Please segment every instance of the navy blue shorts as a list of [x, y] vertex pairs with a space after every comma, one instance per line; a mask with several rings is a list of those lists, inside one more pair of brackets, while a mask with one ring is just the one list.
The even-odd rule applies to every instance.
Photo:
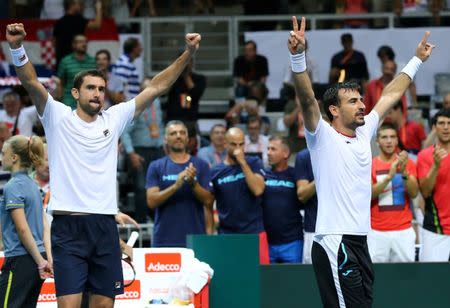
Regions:
[[84, 292], [88, 292], [113, 298], [117, 295], [123, 293], [123, 276], [121, 262], [121, 255], [118, 232], [114, 216], [93, 214], [91, 215], [55, 215], [51, 227], [51, 234], [56, 296], [60, 296]]

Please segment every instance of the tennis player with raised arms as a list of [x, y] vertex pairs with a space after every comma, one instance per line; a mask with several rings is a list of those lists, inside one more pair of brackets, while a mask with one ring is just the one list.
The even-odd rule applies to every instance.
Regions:
[[78, 104], [75, 111], [53, 99], [37, 79], [36, 72], [28, 58], [22, 44], [26, 34], [23, 24], [7, 24], [6, 31], [6, 38], [9, 44], [13, 63], [19, 79], [30, 95], [33, 103], [36, 107], [46, 133], [48, 148], [49, 166], [51, 175], [50, 184], [52, 191], [51, 209], [54, 217], [51, 229], [51, 240], [58, 307], [80, 307], [82, 292], [86, 291], [90, 293], [90, 307], [113, 307], [115, 295], [123, 293], [123, 281], [118, 233], [114, 217], [117, 212], [116, 188], [116, 179], [118, 140], [125, 127], [158, 97], [168, 90], [184, 69], [198, 48], [201, 37], [196, 33], [187, 34], [185, 38], [186, 44], [186, 51], [166, 69], [153, 78], [149, 86], [128, 102], [121, 103], [104, 110], [106, 81], [101, 72], [94, 70], [81, 72], [75, 77], [72, 94]]
[[292, 17], [293, 29], [290, 33], [288, 41], [295, 87], [300, 100], [304, 121], [307, 144], [311, 154], [311, 159], [318, 197], [318, 209], [316, 227], [312, 253], [313, 265], [324, 307], [353, 307], [357, 308], [372, 307], [373, 268], [367, 246], [367, 234], [370, 228], [371, 174], [371, 164], [372, 158], [370, 142], [376, 132], [379, 122], [400, 98], [408, 87], [422, 63], [428, 59], [434, 46], [427, 41], [430, 32], [426, 32], [416, 49], [416, 54], [403, 69], [399, 75], [385, 87], [379, 100], [373, 110], [365, 117], [365, 107], [357, 84], [349, 82], [335, 84], [325, 92], [323, 99], [324, 109], [331, 124], [322, 119], [318, 104], [315, 98], [311, 82], [306, 71], [305, 50], [305, 18], [301, 18], [300, 29], [296, 17]]

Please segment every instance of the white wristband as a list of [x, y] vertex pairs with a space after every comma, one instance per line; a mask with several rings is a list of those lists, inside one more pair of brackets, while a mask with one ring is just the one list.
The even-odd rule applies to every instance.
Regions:
[[412, 80], [414, 79], [415, 75], [419, 69], [421, 64], [422, 64], [422, 60], [421, 60], [416, 56], [414, 56], [402, 70], [401, 72], [407, 74], [411, 79]]
[[306, 71], [306, 61], [305, 52], [303, 51], [302, 53], [293, 55], [292, 54], [290, 55], [291, 61], [291, 67], [293, 72], [296, 73], [300, 73]]
[[10, 47], [11, 58], [12, 56], [12, 61], [15, 66], [20, 67], [24, 65], [28, 62], [28, 58], [24, 48], [22, 45], [21, 47], [20, 47], [16, 49], [11, 49]]

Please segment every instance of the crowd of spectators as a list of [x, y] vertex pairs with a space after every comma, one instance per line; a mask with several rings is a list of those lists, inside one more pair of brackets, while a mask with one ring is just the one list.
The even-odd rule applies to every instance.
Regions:
[[[310, 253], [317, 209], [314, 181], [305, 140], [302, 114], [299, 101], [291, 84], [286, 81], [283, 95], [286, 102], [282, 122], [286, 139], [273, 136], [273, 124], [267, 115], [268, 90], [265, 83], [270, 74], [267, 59], [258, 53], [255, 41], [244, 43], [244, 53], [235, 59], [233, 73], [235, 84], [234, 104], [224, 116], [224, 124], [213, 125], [208, 138], [202, 137], [198, 126], [200, 101], [207, 86], [206, 76], [195, 72], [195, 62], [191, 61], [163, 100], [157, 99], [125, 131], [121, 138], [121, 155], [126, 161], [134, 202], [128, 209], [139, 223], [155, 222], [154, 246], [185, 246], [184, 235], [191, 233], [254, 233], [260, 235], [261, 243], [268, 242], [271, 262], [311, 262]], [[432, 119], [428, 136], [426, 132], [428, 127], [409, 118], [408, 109], [418, 106], [414, 83], [406, 94], [390, 112], [374, 141], [372, 224], [374, 232], [370, 248], [376, 261], [414, 261], [414, 245], [418, 240], [411, 223], [425, 217], [424, 226], [428, 232], [448, 237], [449, 204], [442, 196], [442, 186], [448, 185], [448, 158], [443, 151], [448, 151], [450, 129], [448, 109], [450, 94], [444, 97], [442, 109]], [[97, 68], [107, 76], [107, 107], [132, 99], [152, 78], [140, 79], [135, 63], [144, 48], [137, 38], [129, 38], [124, 42], [122, 55], [112, 64], [109, 50], [100, 50], [93, 57], [87, 53], [88, 42], [84, 32], [101, 24], [106, 1], [91, 1], [91, 14], [83, 12], [82, 0], [65, 0], [60, 17], [54, 12], [47, 15], [60, 18], [54, 30], [58, 61], [56, 87], [52, 95], [74, 109], [77, 103], [72, 96], [72, 79], [80, 70]], [[357, 81], [364, 96], [365, 112], [369, 113], [380, 96], [383, 89], [398, 73], [394, 50], [388, 46], [380, 46], [378, 53], [381, 69], [378, 79], [369, 80], [369, 69], [364, 54], [354, 49], [352, 35], [347, 33], [340, 37], [343, 49], [332, 57], [328, 82]], [[382, 6], [380, 1], [337, 1], [335, 6], [329, 1], [299, 1], [304, 13], [338, 12], [347, 14], [380, 11], [393, 11], [399, 15], [415, 10], [429, 10], [434, 13], [445, 7], [443, 1], [412, 1], [394, 1], [394, 7]], [[15, 91], [7, 91], [2, 97], [0, 116], [1, 140], [20, 134], [28, 136], [40, 133], [36, 109]], [[192, 3], [195, 12], [214, 14], [214, 1], [198, 1]], [[48, 168], [33, 173], [47, 199]], [[347, 28], [375, 26], [363, 20], [347, 20], [343, 26]], [[274, 213], [273, 205], [280, 201], [281, 213], [296, 213], [291, 222]], [[157, 16], [159, 2], [147, 1], [148, 15]], [[142, 1], [134, 1], [129, 9], [130, 16], [145, 16], [137, 10]], [[397, 242], [404, 238], [397, 231], [406, 231], [409, 243], [406, 248]], [[16, 13], [34, 1], [16, 1]], [[252, 13], [251, 1], [242, 1], [247, 13]], [[292, 4], [285, 0], [281, 9], [287, 14]], [[214, 226], [213, 201], [215, 197], [218, 217]], [[44, 1], [43, 10], [59, 1]], [[68, 24], [80, 26], [67, 35]], [[297, 256], [291, 254], [300, 244], [303, 250]], [[435, 186], [439, 188], [438, 199], [432, 200]], [[439, 240], [432, 234], [428, 234], [428, 243]], [[430, 254], [426, 260], [436, 260], [444, 258]], [[276, 229], [278, 224], [289, 225], [287, 230]], [[387, 238], [385, 232], [396, 231], [392, 237]], [[8, 75], [7, 70], [0, 67], [0, 74]], [[390, 250], [384, 244], [390, 240]], [[434, 218], [440, 226], [431, 223]]]
[[[423, 0], [419, 1], [401, 0], [388, 1], [384, 0], [343, 0], [293, 1], [285, 0], [281, 1], [269, 0], [256, 1], [252, 0], [235, 0], [231, 1], [219, 0], [193, 0], [187, 1], [173, 0], [169, 1], [141, 0], [76, 0], [80, 3], [84, 3], [84, 15], [87, 19], [98, 20], [98, 7], [100, 6], [100, 13], [103, 17], [120, 19], [132, 17], [187, 15], [210, 15], [221, 14], [221, 8], [236, 7], [235, 13], [245, 15], [292, 14], [300, 12], [304, 14], [339, 14], [394, 13], [398, 18], [397, 25], [403, 27], [416, 26], [420, 23], [424, 26], [448, 24], [450, 19], [440, 16], [440, 12], [450, 10], [450, 2], [446, 0]], [[65, 14], [65, 0], [16, 0], [3, 3], [2, 11], [5, 17], [26, 18], [37, 18], [58, 19]], [[326, 21], [321, 26], [329, 28], [341, 27], [352, 28], [385, 27], [387, 24], [386, 19], [371, 20], [363, 19], [349, 19], [342, 22]], [[277, 22], [260, 22], [251, 26], [260, 29], [270, 30], [277, 26]], [[411, 13], [423, 13], [430, 12], [432, 17], [418, 18], [404, 17]]]

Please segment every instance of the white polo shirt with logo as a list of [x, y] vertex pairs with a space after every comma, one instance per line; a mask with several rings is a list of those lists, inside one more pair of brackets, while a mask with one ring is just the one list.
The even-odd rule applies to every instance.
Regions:
[[48, 146], [48, 153], [50, 176], [50, 185], [52, 193], [49, 210], [103, 214], [113, 215], [117, 213], [116, 186], [118, 147], [118, 140], [126, 126], [132, 121], [135, 110], [135, 103], [134, 99], [127, 102], [115, 105], [107, 110], [100, 113], [95, 121], [88, 123], [79, 118], [75, 110], [57, 101], [49, 94], [44, 113], [40, 118], [45, 130]]

